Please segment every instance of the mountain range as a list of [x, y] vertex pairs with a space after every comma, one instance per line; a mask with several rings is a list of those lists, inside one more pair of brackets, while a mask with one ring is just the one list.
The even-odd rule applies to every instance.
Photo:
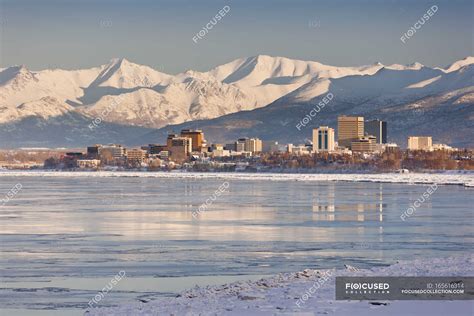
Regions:
[[[389, 140], [405, 146], [407, 135], [432, 135], [435, 141], [463, 147], [474, 147], [474, 108], [473, 57], [468, 57], [443, 68], [430, 68], [418, 63], [407, 65], [385, 65], [378, 63], [357, 67], [339, 67], [326, 65], [316, 62], [260, 55], [253, 57], [238, 59], [205, 72], [189, 71], [174, 75], [166, 74], [145, 66], [136, 64], [124, 59], [114, 59], [102, 66], [80, 70], [63, 70], [59, 69], [32, 71], [23, 66], [16, 66], [0, 69], [0, 148], [29, 147], [77, 147], [95, 143], [122, 143], [128, 145], [138, 145], [163, 142], [168, 132], [186, 128], [201, 128], [211, 142], [226, 142], [242, 136], [257, 136], [264, 140], [299, 143], [304, 142], [311, 137], [311, 128], [323, 125], [336, 127], [338, 114], [361, 115], [368, 119], [382, 119], [388, 122]], [[335, 97], [302, 128], [295, 127], [329, 92]]]

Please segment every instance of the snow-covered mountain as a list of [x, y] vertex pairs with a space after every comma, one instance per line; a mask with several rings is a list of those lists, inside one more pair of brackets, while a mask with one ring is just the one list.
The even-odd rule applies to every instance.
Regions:
[[[455, 70], [434, 69], [418, 65], [404, 67], [396, 66], [382, 67], [372, 75], [353, 75], [337, 78], [315, 78], [265, 107], [246, 112], [240, 112], [208, 120], [188, 122], [154, 131], [142, 138], [143, 140], [164, 139], [168, 130], [179, 130], [183, 128], [200, 128], [206, 131], [207, 137], [216, 142], [223, 142], [245, 136], [257, 136], [264, 140], [274, 140], [282, 142], [303, 143], [310, 139], [312, 129], [322, 125], [337, 127], [337, 116], [342, 115], [359, 115], [369, 119], [382, 119], [388, 122], [388, 140], [404, 146], [409, 135], [432, 135], [435, 142], [441, 142], [462, 147], [474, 147], [474, 65], [467, 64]], [[327, 93], [333, 93], [333, 99], [303, 128], [295, 128], [315, 107]]]
[[[273, 117], [281, 128], [280, 121], [297, 121], [305, 115], [306, 108], [314, 106], [328, 91], [336, 95], [325, 114], [380, 114], [388, 119], [398, 111], [418, 111], [416, 104], [429, 104], [428, 111], [441, 108], [440, 103], [468, 105], [465, 125], [471, 124], [472, 118], [474, 56], [454, 62], [446, 68], [430, 68], [418, 63], [407, 65], [384, 65], [380, 63], [357, 67], [339, 67], [326, 65], [316, 62], [261, 55], [254, 57], [238, 59], [204, 72], [190, 70], [176, 75], [165, 74], [146, 66], [136, 64], [124, 59], [112, 59], [108, 64], [84, 70], [52, 70], [32, 71], [23, 66], [16, 66], [0, 69], [0, 140], [30, 138], [41, 142], [41, 133], [32, 135], [32, 121], [45, 132], [51, 124], [76, 131], [81, 144], [94, 138], [86, 123], [100, 117], [103, 129], [112, 126], [113, 133], [104, 133], [104, 139], [118, 137], [121, 127], [134, 127], [132, 135], [139, 135], [139, 129], [160, 128], [167, 131], [175, 125], [181, 126], [206, 125], [225, 121], [224, 128], [218, 133], [220, 138], [230, 137], [246, 128], [251, 131], [252, 122], [260, 122], [255, 130], [255, 136], [276, 134], [267, 118]], [[294, 137], [293, 131], [286, 131], [287, 137]], [[236, 118], [243, 126], [236, 126]], [[245, 123], [238, 120], [245, 116]], [[263, 113], [269, 117], [259, 117]]]

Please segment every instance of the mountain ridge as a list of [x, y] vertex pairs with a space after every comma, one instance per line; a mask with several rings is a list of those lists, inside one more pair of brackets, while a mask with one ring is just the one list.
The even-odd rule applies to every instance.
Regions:
[[[11, 137], [12, 128], [18, 132], [24, 122], [30, 122], [33, 117], [37, 123], [43, 120], [42, 127], [52, 122], [57, 125], [59, 118], [81, 117], [81, 120], [72, 120], [72, 125], [77, 131], [83, 127], [74, 125], [79, 121], [91, 121], [99, 117], [104, 124], [103, 128], [114, 125], [114, 133], [109, 133], [111, 142], [121, 128], [134, 127], [137, 132], [141, 128], [147, 133], [154, 128], [166, 130], [174, 126], [194, 126], [193, 122], [224, 122], [219, 118], [257, 116], [269, 109], [281, 108], [287, 111], [278, 114], [277, 120], [296, 120], [301, 111], [318, 102], [329, 91], [337, 97], [327, 108], [337, 107], [345, 110], [334, 114], [376, 112], [396, 105], [402, 109], [414, 109], [407, 106], [418, 100], [432, 100], [433, 107], [442, 106], [446, 100], [439, 96], [450, 92], [455, 95], [461, 90], [474, 86], [473, 80], [474, 58], [470, 56], [452, 63], [444, 68], [423, 66], [420, 62], [407, 65], [384, 65], [378, 62], [358, 67], [340, 67], [325, 65], [318, 62], [296, 60], [265, 55], [242, 58], [217, 66], [206, 72], [190, 70], [174, 75], [167, 74], [146, 66], [133, 63], [123, 58], [112, 59], [107, 64], [87, 69], [30, 71], [24, 66], [16, 66], [0, 69], [0, 139]], [[468, 91], [452, 104], [473, 104], [472, 93]], [[234, 136], [227, 130], [245, 132], [229, 122], [223, 126], [223, 131], [219, 136]], [[472, 106], [468, 106], [467, 115], [461, 125], [470, 126]], [[262, 131], [255, 129], [255, 136], [263, 135], [267, 125]], [[28, 142], [29, 135], [25, 134], [23, 143]], [[80, 135], [86, 135], [89, 131], [81, 130]], [[87, 136], [77, 141], [91, 139]], [[288, 135], [296, 135], [291, 130]], [[446, 112], [447, 120], [451, 114]]]

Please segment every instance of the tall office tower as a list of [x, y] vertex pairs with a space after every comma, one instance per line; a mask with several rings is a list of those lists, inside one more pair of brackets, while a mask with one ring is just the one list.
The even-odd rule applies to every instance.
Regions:
[[192, 139], [192, 151], [195, 152], [200, 152], [202, 151], [205, 144], [204, 134], [202, 130], [201, 130], [182, 129], [180, 137], [187, 137]]
[[262, 152], [262, 142], [260, 139], [256, 138], [249, 138], [245, 139], [245, 151], [251, 152], [254, 153], [258, 153]]
[[87, 157], [90, 159], [98, 159], [99, 155], [99, 151], [102, 146], [103, 145], [97, 144], [96, 145], [87, 147]]
[[366, 121], [364, 127], [366, 135], [371, 135], [376, 137], [376, 142], [379, 144], [386, 144], [387, 142], [387, 123], [386, 121], [376, 120]]
[[335, 147], [335, 133], [333, 128], [329, 128], [328, 126], [320, 126], [319, 128], [315, 129], [313, 129], [313, 152], [326, 151], [334, 151]]
[[180, 163], [184, 162], [188, 158], [192, 151], [192, 139], [188, 137], [173, 137], [168, 139], [168, 143], [169, 143], [168, 147], [169, 155], [170, 160]]
[[350, 147], [352, 141], [358, 140], [359, 138], [364, 136], [364, 117], [340, 116], [338, 118], [338, 145], [345, 147]]

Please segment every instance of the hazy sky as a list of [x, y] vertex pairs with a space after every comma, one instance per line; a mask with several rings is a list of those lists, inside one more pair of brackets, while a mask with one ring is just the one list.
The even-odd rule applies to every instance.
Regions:
[[[398, 63], [406, 64], [417, 61], [430, 66], [443, 66], [469, 55], [473, 55], [473, 0], [446, 0], [436, 1], [414, 0], [259, 0], [216, 1], [210, 0], [38, 0], [0, 0], [0, 68], [16, 64], [24, 64], [31, 69], [58, 68], [70, 69], [95, 66], [106, 63], [113, 57], [124, 57], [136, 63], [145, 64], [165, 72], [176, 73], [188, 69], [205, 70], [237, 58], [265, 54], [307, 60], [313, 60], [332, 65], [356, 65], [369, 64], [379, 61], [385, 64]], [[230, 7], [229, 13], [201, 40], [196, 43], [191, 38], [226, 5]], [[439, 9], [405, 44], [399, 39], [435, 3]]]

